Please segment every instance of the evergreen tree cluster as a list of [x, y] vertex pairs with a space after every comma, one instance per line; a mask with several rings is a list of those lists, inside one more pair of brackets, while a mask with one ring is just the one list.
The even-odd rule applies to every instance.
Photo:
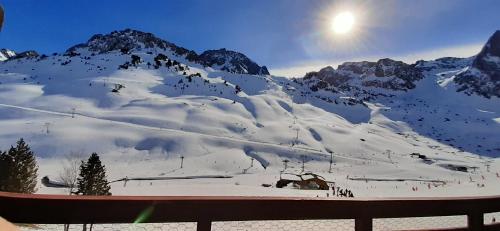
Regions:
[[106, 173], [105, 166], [101, 162], [99, 157], [97, 153], [93, 153], [85, 163], [83, 160], [80, 166], [80, 171], [79, 176], [77, 180], [77, 185], [78, 189], [77, 194], [82, 195], [111, 195], [109, 183], [106, 178]]
[[36, 191], [38, 166], [34, 154], [22, 138], [17, 142], [15, 147], [13, 146], [7, 151], [0, 151], [0, 191], [32, 194]]
[[139, 56], [135, 55], [131, 55], [131, 64], [136, 67], [137, 67], [137, 65], [141, 63], [141, 58]]
[[[12, 146], [8, 151], [0, 151], [0, 191], [31, 194], [36, 192], [37, 188], [38, 167], [34, 153], [22, 137], [16, 144], [16, 146]], [[77, 179], [77, 186], [78, 190], [75, 194], [82, 195], [111, 195], [109, 183], [106, 178], [106, 171], [105, 167], [101, 162], [97, 153], [92, 153], [88, 160], [86, 162], [82, 161], [79, 170], [79, 176]]]
[[164, 55], [165, 54], [159, 53], [154, 59], [155, 64], [152, 66], [156, 69], [158, 69], [163, 65], [162, 62], [164, 62], [165, 67], [169, 68], [174, 68], [176, 72], [177, 71], [180, 71], [189, 70], [189, 67], [186, 65], [184, 66], [179, 62], [178, 61], [169, 59], [168, 56]]
[[235, 94], [237, 94], [242, 91], [241, 87], [238, 85], [236, 85], [235, 88]]

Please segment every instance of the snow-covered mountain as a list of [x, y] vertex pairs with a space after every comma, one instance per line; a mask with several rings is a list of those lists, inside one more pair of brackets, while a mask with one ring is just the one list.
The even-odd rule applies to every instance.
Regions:
[[[319, 173], [328, 179], [358, 190], [356, 195], [387, 195], [389, 187], [395, 196], [407, 193], [404, 183], [396, 191], [393, 184], [380, 184], [378, 189], [365, 190], [365, 183], [347, 179], [354, 177], [362, 178], [444, 180], [449, 183], [439, 191], [448, 193], [450, 187], [464, 187], [473, 194], [498, 194], [498, 187], [489, 186], [476, 190], [476, 183], [459, 183], [486, 176], [489, 181], [500, 168], [500, 162], [495, 157], [500, 157], [500, 98], [458, 92], [457, 76], [469, 70], [477, 58], [446, 58], [409, 64], [384, 58], [376, 62], [347, 62], [335, 69], [331, 66], [308, 74], [303, 78], [288, 78], [269, 75], [267, 68], [259, 66], [242, 54], [224, 49], [204, 52], [200, 54], [158, 38], [152, 34], [128, 29], [104, 35], [95, 35], [85, 43], [71, 47], [65, 52], [48, 56], [32, 53], [0, 63], [0, 148], [5, 149], [23, 136], [39, 156], [41, 175], [57, 176], [62, 156], [72, 153], [87, 155], [92, 152], [100, 153], [110, 172], [110, 178], [176, 175], [196, 175], [221, 174], [235, 176], [230, 187], [250, 187], [254, 193], [262, 183], [273, 183], [279, 176], [284, 160], [289, 160], [287, 171], [301, 172], [302, 161], [306, 162], [304, 170]], [[113, 187], [113, 194], [168, 192], [168, 186], [158, 183], [159, 191], [137, 187], [131, 191], [119, 185]], [[178, 168], [179, 157], [184, 157], [184, 168]], [[419, 153], [426, 158], [416, 158], [410, 153]], [[334, 163], [333, 170], [329, 171], [331, 157]], [[47, 193], [52, 189], [42, 188]]]
[[498, 112], [500, 100], [495, 97], [491, 99], [480, 94], [473, 96], [461, 93], [461, 89], [455, 79], [469, 69], [477, 57], [465, 58], [454, 58], [448, 57], [430, 61], [420, 61], [415, 64], [406, 64], [402, 62], [388, 59], [382, 59], [376, 62], [348, 62], [341, 65], [336, 70], [332, 67], [326, 67], [317, 72], [310, 72], [303, 78], [295, 79], [295, 82], [308, 87], [316, 98], [329, 102], [339, 103], [339, 99], [349, 99], [347, 105], [364, 105], [370, 109], [370, 104], [383, 105], [385, 109], [376, 111], [393, 121], [403, 122], [414, 131], [440, 142], [445, 143], [460, 150], [483, 155], [500, 156], [500, 147], [495, 139], [489, 139], [489, 137], [499, 137]]
[[16, 54], [16, 53], [8, 49], [1, 49], [0, 52], [0, 61], [5, 61], [17, 55]]
[[104, 35], [98, 34], [93, 36], [85, 43], [74, 46], [68, 49], [65, 54], [68, 55], [78, 55], [81, 49], [100, 54], [113, 51], [121, 51], [127, 53], [132, 50], [153, 49], [156, 51], [170, 49], [175, 55], [182, 56], [189, 61], [201, 64], [207, 67], [211, 67], [230, 72], [242, 74], [257, 74], [268, 75], [269, 73], [265, 66], [261, 67], [244, 55], [237, 52], [224, 49], [214, 50], [208, 50], [199, 55], [195, 52], [158, 38], [152, 34], [130, 29], [126, 29], [122, 31], [115, 31], [109, 34]]
[[500, 29], [493, 34], [488, 41], [479, 54], [475, 58], [470, 68], [455, 77], [455, 82], [460, 86], [458, 91], [463, 91], [469, 94], [475, 93], [488, 98], [492, 97], [496, 97], [500, 98]]
[[0, 49], [0, 62], [5, 61], [16, 59], [28, 58], [27, 59], [37, 58], [39, 55], [36, 51], [32, 50], [25, 51], [18, 53], [15, 52], [11, 50], [6, 49], [2, 49], [1, 51]]
[[85, 43], [76, 45], [68, 49], [64, 54], [72, 56], [78, 55], [80, 50], [86, 50], [91, 52], [101, 54], [114, 51], [122, 51], [122, 53], [127, 53], [131, 50], [154, 49], [164, 50], [167, 49], [171, 50], [178, 55], [185, 55], [188, 57], [196, 56], [196, 53], [161, 39], [152, 34], [130, 29], [126, 29], [121, 31], [114, 31], [106, 35], [98, 34], [93, 36]]
[[240, 73], [260, 75], [269, 75], [269, 72], [265, 66], [260, 66], [241, 53], [224, 49], [217, 50], [210, 50], [203, 52], [199, 57], [198, 55], [197, 61], [201, 63], [205, 66], [214, 67], [221, 70], [227, 71], [233, 73]]
[[376, 62], [370, 62], [366, 61], [360, 62], [347, 62], [339, 65], [337, 70], [330, 66], [322, 69], [318, 72], [311, 72], [306, 74], [303, 80], [319, 80], [311, 88], [312, 90], [323, 89], [327, 88], [334, 92], [344, 91], [357, 92], [361, 91], [366, 95], [370, 89], [385, 89], [397, 91], [406, 91], [415, 88], [415, 83], [423, 78], [423, 73], [412, 65], [386, 58], [387, 59], [381, 59]]

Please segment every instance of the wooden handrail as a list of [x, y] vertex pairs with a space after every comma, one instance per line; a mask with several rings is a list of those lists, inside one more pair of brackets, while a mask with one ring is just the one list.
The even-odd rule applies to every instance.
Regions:
[[26, 194], [20, 194], [0, 192], [0, 216], [16, 223], [46, 224], [117, 223], [133, 223], [142, 214], [149, 211], [145, 223], [172, 222], [198, 222], [198, 230], [210, 230], [210, 224], [214, 221], [280, 220], [346, 219], [355, 219], [356, 230], [371, 230], [373, 218], [392, 218], [467, 215], [470, 230], [486, 230], [490, 228], [483, 225], [483, 213], [500, 212], [500, 197], [421, 198], [399, 198], [345, 199], [270, 197], [224, 197], [202, 196], [78, 196]]

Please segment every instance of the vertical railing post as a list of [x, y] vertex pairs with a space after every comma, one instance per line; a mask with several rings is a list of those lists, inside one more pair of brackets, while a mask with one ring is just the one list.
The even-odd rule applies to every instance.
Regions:
[[357, 217], [359, 218], [355, 218], [355, 231], [372, 231], [373, 229], [373, 222], [372, 218], [368, 217]]
[[468, 223], [468, 230], [479, 231], [483, 230], [484, 228], [484, 217], [483, 213], [479, 212], [475, 212], [467, 215]]
[[197, 231], [211, 231], [211, 221], [207, 220], [201, 220], [197, 221]]

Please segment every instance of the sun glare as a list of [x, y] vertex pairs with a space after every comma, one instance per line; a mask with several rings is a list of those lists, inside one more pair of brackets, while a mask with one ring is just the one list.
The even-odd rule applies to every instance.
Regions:
[[345, 34], [352, 30], [355, 20], [354, 15], [350, 12], [342, 12], [335, 16], [335, 17], [332, 22], [332, 28], [335, 33], [340, 34]]

